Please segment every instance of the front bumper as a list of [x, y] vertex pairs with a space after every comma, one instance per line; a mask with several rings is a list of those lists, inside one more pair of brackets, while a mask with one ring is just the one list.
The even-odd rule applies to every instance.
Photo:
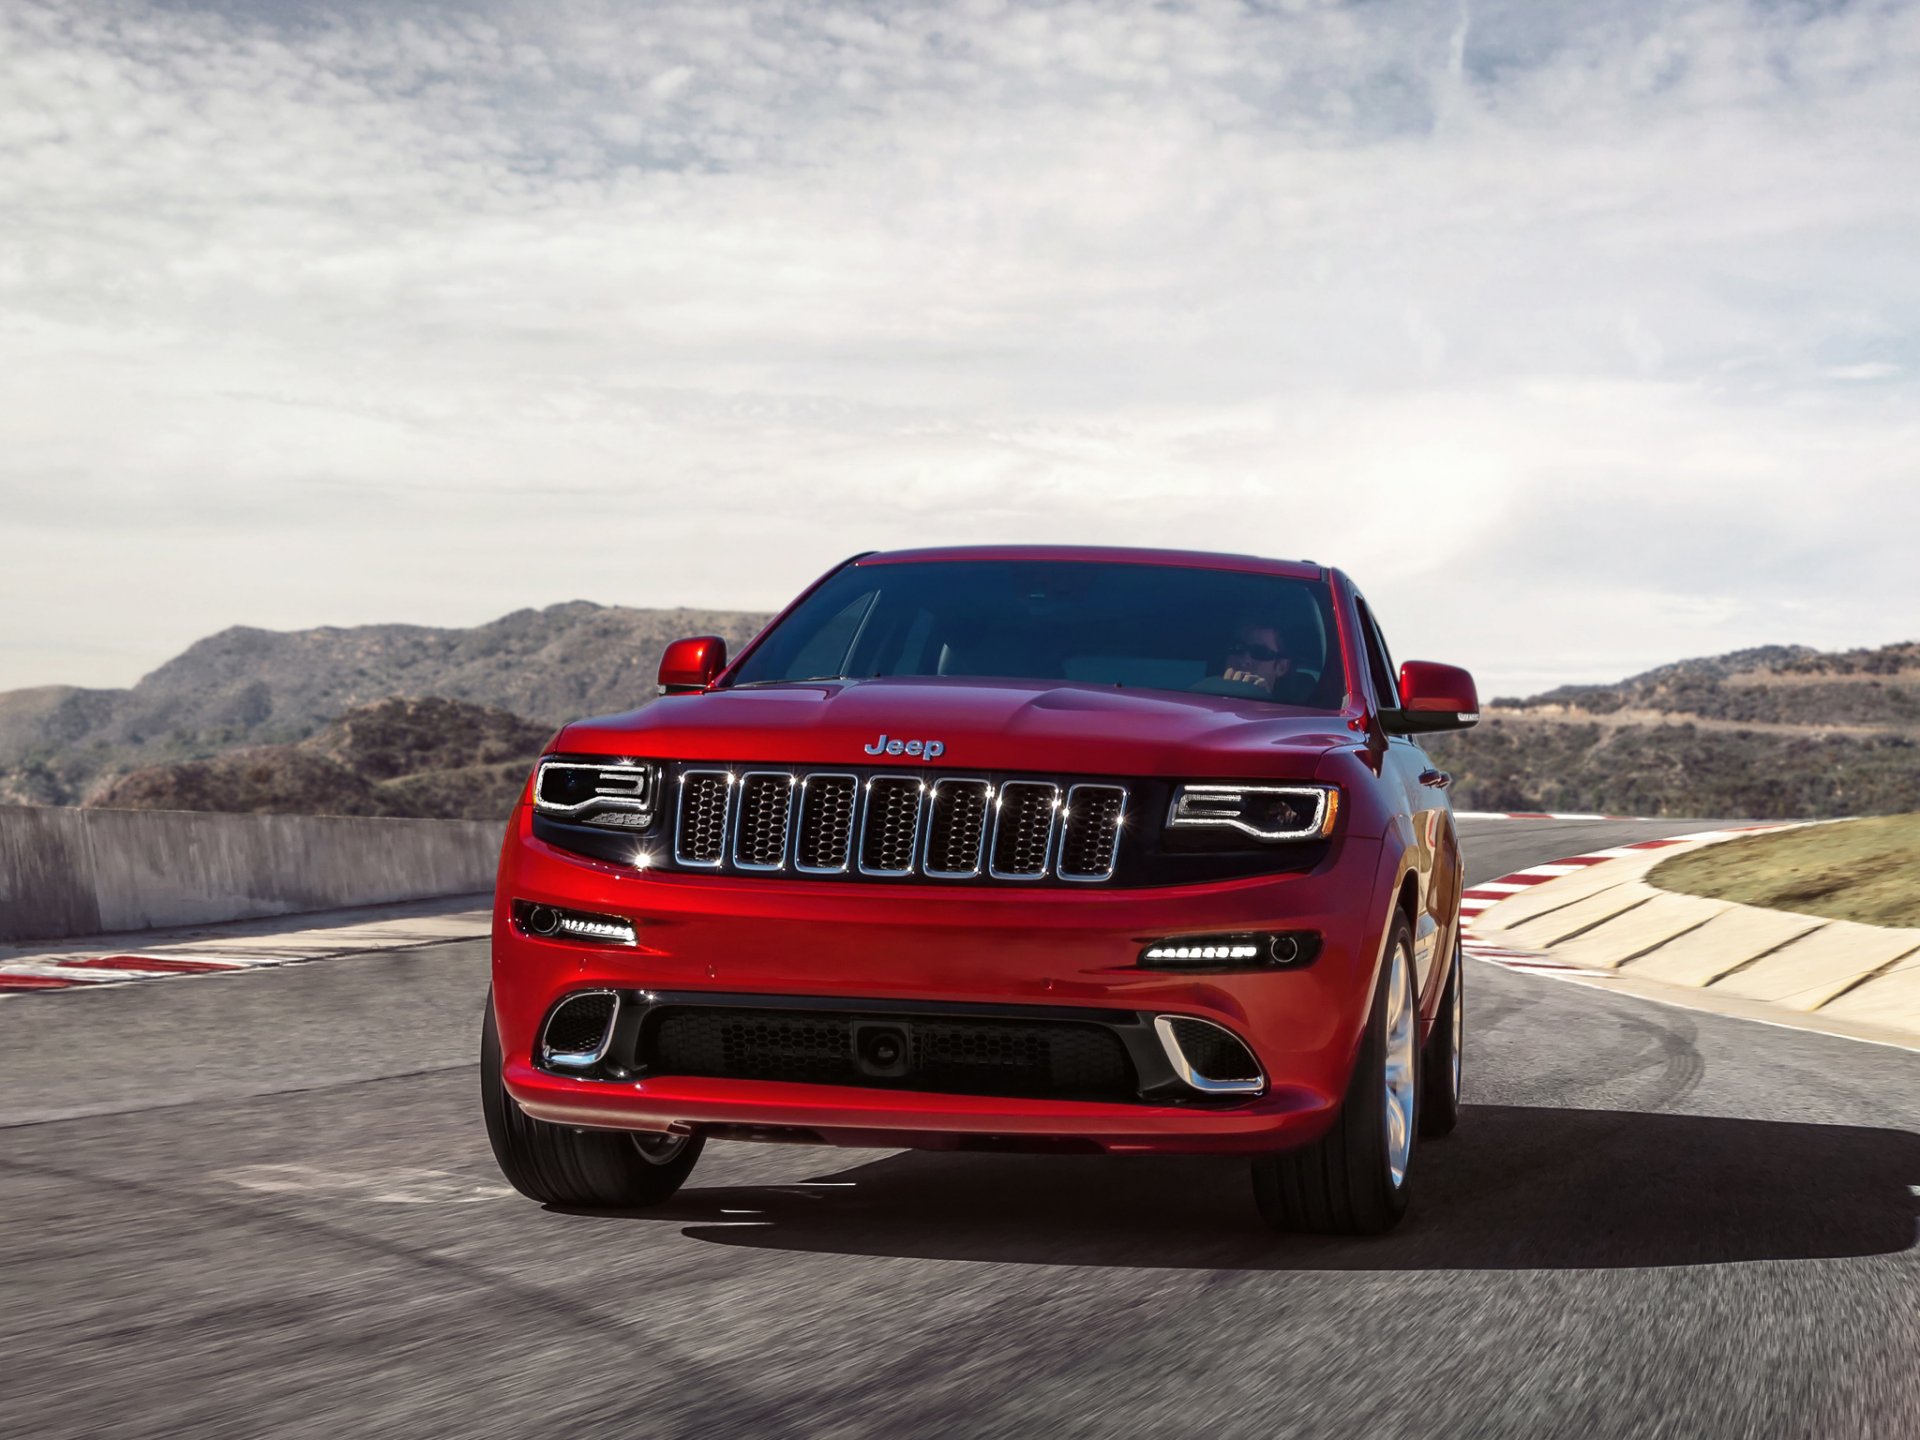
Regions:
[[[534, 1118], [569, 1125], [807, 1140], [867, 1146], [1081, 1148], [1136, 1152], [1258, 1152], [1310, 1141], [1325, 1130], [1344, 1093], [1372, 985], [1386, 914], [1377, 899], [1380, 842], [1343, 837], [1314, 872], [1170, 888], [1024, 891], [919, 883], [886, 886], [652, 874], [587, 861], [532, 838], [526, 809], [517, 812], [503, 854], [494, 914], [493, 981], [507, 1092]], [[798, 1009], [857, 1009], [863, 1001], [901, 1003], [933, 1014], [964, 1007], [1046, 1007], [1065, 1013], [1193, 1016], [1229, 1029], [1251, 1049], [1267, 1082], [1258, 1097], [1115, 1101], [1019, 1097], [666, 1074], [585, 1079], [539, 1067], [533, 1053], [541, 1022], [564, 996], [589, 988], [644, 994], [776, 997]], [[1303, 969], [1194, 974], [1139, 970], [1134, 963], [1143, 944], [1174, 935], [1283, 929], [1319, 931], [1321, 953]], [[616, 947], [526, 936], [510, 920], [513, 899], [628, 917], [638, 926], [638, 947]]]

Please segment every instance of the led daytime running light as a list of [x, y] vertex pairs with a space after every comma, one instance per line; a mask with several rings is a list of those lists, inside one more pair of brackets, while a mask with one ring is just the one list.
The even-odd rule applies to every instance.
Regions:
[[1141, 948], [1137, 963], [1143, 968], [1172, 970], [1222, 968], [1250, 970], [1299, 968], [1311, 962], [1319, 953], [1322, 936], [1309, 930], [1260, 934], [1248, 933], [1176, 937], [1153, 942]]
[[1158, 945], [1150, 947], [1142, 957], [1150, 961], [1203, 959], [1210, 960], [1249, 960], [1258, 957], [1258, 947], [1251, 944], [1235, 944], [1230, 946], [1224, 945]]
[[626, 946], [637, 945], [637, 928], [634, 922], [623, 917], [568, 910], [559, 907], [516, 900], [513, 908], [516, 924], [523, 933], [542, 939], [571, 939]]

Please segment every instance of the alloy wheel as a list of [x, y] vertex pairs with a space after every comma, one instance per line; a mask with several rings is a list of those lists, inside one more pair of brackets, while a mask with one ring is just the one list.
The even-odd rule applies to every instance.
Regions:
[[1387, 981], [1389, 987], [1384, 1072], [1385, 1133], [1391, 1182], [1396, 1190], [1405, 1182], [1412, 1143], [1416, 1089], [1416, 1029], [1410, 982], [1410, 957], [1404, 945], [1395, 948]]

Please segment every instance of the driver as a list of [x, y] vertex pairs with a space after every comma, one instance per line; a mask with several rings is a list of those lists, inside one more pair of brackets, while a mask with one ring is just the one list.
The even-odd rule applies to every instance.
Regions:
[[1224, 679], [1256, 686], [1267, 694], [1272, 694], [1281, 678], [1292, 672], [1293, 664], [1284, 648], [1279, 627], [1254, 619], [1245, 619], [1240, 622], [1226, 651]]

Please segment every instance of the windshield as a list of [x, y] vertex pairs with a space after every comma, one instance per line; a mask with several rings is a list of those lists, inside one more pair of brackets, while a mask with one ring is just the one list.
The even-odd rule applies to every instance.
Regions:
[[955, 560], [849, 566], [826, 580], [745, 658], [730, 683], [740, 685], [841, 678], [958, 676], [1067, 682], [1247, 698], [1337, 712], [1347, 690], [1326, 583], [1255, 573], [1124, 563]]

